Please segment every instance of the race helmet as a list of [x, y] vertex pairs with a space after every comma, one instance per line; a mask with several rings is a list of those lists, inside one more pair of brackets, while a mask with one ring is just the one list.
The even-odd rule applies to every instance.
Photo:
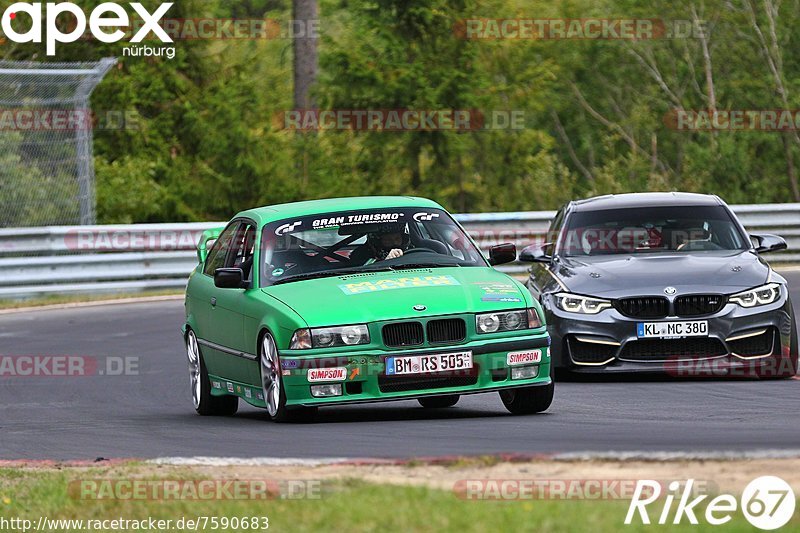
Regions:
[[367, 244], [371, 249], [374, 256], [377, 260], [384, 260], [392, 249], [400, 249], [404, 251], [408, 249], [410, 242], [410, 237], [406, 230], [405, 223], [394, 222], [381, 224], [375, 229], [367, 234]]

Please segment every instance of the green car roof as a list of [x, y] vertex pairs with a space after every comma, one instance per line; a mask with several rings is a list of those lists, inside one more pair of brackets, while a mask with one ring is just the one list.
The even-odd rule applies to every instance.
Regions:
[[365, 197], [354, 197], [325, 199], [288, 203], [254, 208], [238, 213], [236, 217], [247, 217], [259, 224], [264, 224], [293, 217], [298, 217], [328, 212], [370, 209], [406, 207], [435, 208], [443, 209], [440, 205], [429, 199], [405, 196], [369, 196]]

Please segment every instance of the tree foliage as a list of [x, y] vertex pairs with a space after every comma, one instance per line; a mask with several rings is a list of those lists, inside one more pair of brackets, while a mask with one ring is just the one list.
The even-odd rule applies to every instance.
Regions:
[[[800, 166], [800, 140], [796, 132], [678, 131], [667, 120], [674, 109], [798, 109], [800, 99], [800, 34], [792, 31], [800, 21], [798, 0], [658, 0], [646, 6], [635, 0], [573, 0], [558, 2], [507, 0], [321, 0], [320, 78], [313, 97], [321, 109], [387, 109], [521, 111], [526, 125], [521, 129], [404, 132], [334, 131], [299, 133], [282, 129], [278, 116], [292, 107], [292, 43], [288, 39], [178, 41], [175, 60], [122, 56], [122, 45], [83, 41], [59, 47], [58, 61], [85, 60], [114, 55], [122, 60], [92, 95], [95, 111], [122, 110], [135, 120], [122, 130], [95, 130], [95, 156], [100, 223], [225, 219], [241, 208], [301, 199], [368, 194], [412, 194], [432, 197], [454, 211], [548, 210], [571, 198], [615, 192], [647, 190], [680, 190], [715, 193], [733, 203], [799, 201], [796, 167]], [[594, 18], [703, 22], [703, 35], [645, 40], [466, 40], [458, 34], [458, 22], [472, 18]], [[170, 18], [267, 18], [285, 21], [291, 19], [291, 0], [191, 0], [175, 3]], [[4, 46], [5, 59], [46, 60], [39, 45]], [[0, 194], [7, 194], [13, 184], [3, 182]], [[152, 11], [160, 2], [149, 0], [143, 3]], [[13, 163], [13, 148], [3, 157]]]

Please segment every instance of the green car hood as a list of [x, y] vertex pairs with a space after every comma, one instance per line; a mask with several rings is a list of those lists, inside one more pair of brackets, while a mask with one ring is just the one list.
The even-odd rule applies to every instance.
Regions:
[[[358, 274], [285, 283], [261, 289], [266, 293], [278, 299], [293, 309], [312, 327], [349, 324], [417, 317], [523, 308], [530, 305], [527, 290], [520, 284], [501, 272], [485, 267], [454, 267], [449, 268], [419, 269]], [[426, 306], [422, 311], [415, 310], [413, 306]]]

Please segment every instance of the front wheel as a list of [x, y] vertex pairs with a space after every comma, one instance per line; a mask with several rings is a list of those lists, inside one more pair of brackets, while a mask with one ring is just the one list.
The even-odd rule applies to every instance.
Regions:
[[270, 333], [265, 333], [259, 346], [259, 355], [262, 389], [267, 411], [271, 419], [276, 422], [291, 422], [310, 421], [316, 414], [318, 408], [312, 407], [290, 408], [286, 407], [286, 398], [281, 376], [278, 350], [274, 339]]
[[779, 379], [787, 379], [794, 378], [798, 372], [798, 364], [800, 360], [800, 356], [798, 352], [798, 337], [797, 326], [794, 309], [791, 305], [791, 301], [789, 301], [791, 310], [790, 323], [791, 328], [789, 352], [788, 358], [778, 359], [779, 367], [775, 377]]
[[417, 400], [423, 408], [445, 408], [454, 406], [459, 400], [460, 396], [458, 395], [445, 395], [443, 396], [424, 397]]
[[552, 381], [548, 386], [542, 386], [526, 387], [503, 390], [499, 392], [500, 397], [507, 410], [513, 414], [518, 415], [532, 414], [542, 412], [548, 409], [551, 405], [554, 393], [554, 384]]
[[238, 397], [229, 395], [221, 396], [212, 396], [210, 380], [198, 345], [196, 335], [190, 329], [186, 336], [187, 355], [189, 366], [193, 405], [197, 413], [204, 416], [229, 416], [235, 414], [238, 409]]

